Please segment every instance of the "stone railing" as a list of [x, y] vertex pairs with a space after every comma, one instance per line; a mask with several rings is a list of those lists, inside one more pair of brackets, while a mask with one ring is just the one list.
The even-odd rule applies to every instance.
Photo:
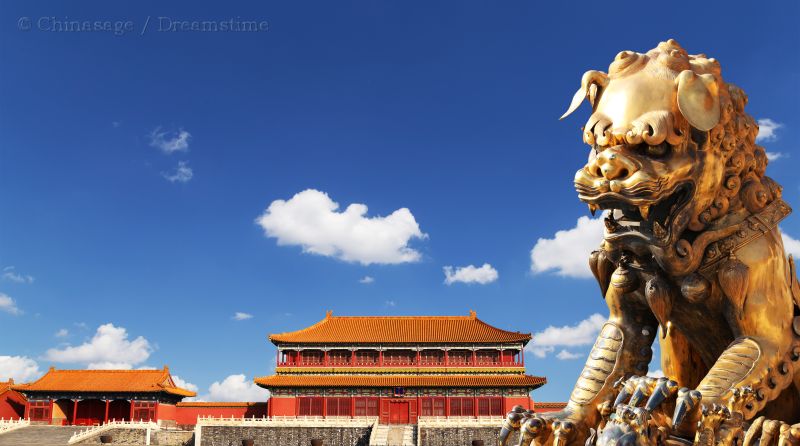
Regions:
[[150, 435], [152, 431], [158, 431], [160, 428], [157, 423], [150, 421], [122, 421], [110, 421], [106, 423], [88, 428], [74, 433], [68, 442], [68, 444], [74, 444], [93, 437], [113, 429], [142, 429], [146, 430], [146, 440], [145, 444], [150, 445]]
[[212, 417], [198, 416], [197, 421], [197, 426], [251, 426], [256, 427], [260, 426], [269, 427], [368, 427], [373, 425], [376, 421], [377, 417], [342, 417], [332, 416], [326, 417], [304, 416], [296, 417], [292, 416], [254, 417], [247, 418], [225, 417]]
[[371, 446], [380, 445], [386, 442], [387, 437], [388, 433], [388, 426], [381, 426], [377, 417], [372, 426], [371, 430], [368, 444]]
[[505, 417], [495, 416], [476, 417], [464, 416], [418, 416], [418, 427], [422, 428], [427, 427], [481, 427], [485, 426], [492, 427], [497, 427], [502, 425]]
[[26, 419], [6, 419], [0, 418], [0, 434], [1, 434], [30, 425], [30, 421]]

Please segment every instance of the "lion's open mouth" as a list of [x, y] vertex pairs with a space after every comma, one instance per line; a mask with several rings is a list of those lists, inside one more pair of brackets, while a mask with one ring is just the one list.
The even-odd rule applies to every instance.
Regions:
[[669, 233], [673, 217], [688, 203], [692, 196], [693, 187], [691, 182], [684, 182], [674, 187], [671, 191], [655, 201], [648, 201], [636, 200], [636, 203], [616, 193], [606, 193], [586, 201], [592, 210], [606, 210], [610, 211], [605, 221], [607, 232], [612, 237], [620, 236], [630, 233], [636, 233], [659, 239], [666, 239]]

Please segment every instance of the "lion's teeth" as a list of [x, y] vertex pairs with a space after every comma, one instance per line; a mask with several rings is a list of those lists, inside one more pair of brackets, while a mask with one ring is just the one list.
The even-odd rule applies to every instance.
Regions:
[[666, 236], [666, 230], [662, 227], [660, 223], [656, 221], [653, 226], [653, 231], [654, 235], [658, 238], [662, 238]]
[[647, 220], [649, 216], [650, 209], [650, 205], [643, 205], [638, 207], [641, 215], [644, 220]]
[[598, 205], [594, 204], [589, 204], [589, 209], [592, 215], [593, 217], [599, 208]]

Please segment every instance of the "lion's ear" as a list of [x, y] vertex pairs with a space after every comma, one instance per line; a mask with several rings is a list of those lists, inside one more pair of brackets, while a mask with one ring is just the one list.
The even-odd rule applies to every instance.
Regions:
[[582, 76], [581, 87], [575, 94], [568, 109], [559, 119], [563, 119], [575, 111], [582, 102], [584, 98], [588, 97], [591, 105], [594, 106], [597, 98], [599, 97], [600, 89], [604, 88], [608, 83], [608, 75], [603, 72], [592, 70], [588, 71]]
[[692, 70], [684, 70], [678, 76], [675, 81], [677, 88], [677, 101], [679, 110], [691, 126], [703, 131], [707, 131], [718, 125], [720, 118], [720, 107], [717, 82], [712, 74], [697, 75]]

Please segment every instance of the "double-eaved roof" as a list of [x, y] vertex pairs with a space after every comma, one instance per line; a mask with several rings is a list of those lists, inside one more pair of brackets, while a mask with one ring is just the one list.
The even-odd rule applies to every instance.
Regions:
[[173, 380], [167, 367], [154, 370], [60, 370], [51, 367], [47, 373], [37, 380], [31, 383], [14, 386], [14, 389], [23, 392], [47, 392], [84, 393], [107, 392], [134, 393], [165, 393], [185, 397], [194, 397], [197, 393], [178, 387]]
[[457, 344], [526, 343], [531, 340], [531, 335], [527, 333], [505, 331], [490, 325], [477, 318], [476, 313], [471, 311], [469, 316], [333, 316], [331, 312], [327, 313], [325, 318], [311, 326], [297, 331], [270, 335], [268, 339], [275, 344], [404, 344]]

